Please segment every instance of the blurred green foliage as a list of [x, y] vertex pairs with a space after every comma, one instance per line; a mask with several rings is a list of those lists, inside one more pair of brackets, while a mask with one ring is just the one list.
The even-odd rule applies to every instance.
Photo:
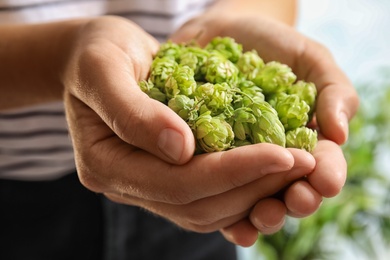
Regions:
[[350, 124], [349, 141], [342, 147], [348, 164], [348, 176], [346, 184], [341, 193], [334, 198], [326, 199], [316, 213], [308, 217], [301, 219], [288, 218], [285, 227], [276, 234], [267, 236], [260, 236], [256, 246], [260, 255], [258, 259], [278, 260], [344, 259], [345, 251], [349, 250], [360, 257], [352, 259], [383, 259], [383, 250], [387, 250], [387, 254], [390, 256], [390, 104], [390, 70], [385, 70], [374, 80], [364, 84], [355, 84], [360, 97], [360, 109]]

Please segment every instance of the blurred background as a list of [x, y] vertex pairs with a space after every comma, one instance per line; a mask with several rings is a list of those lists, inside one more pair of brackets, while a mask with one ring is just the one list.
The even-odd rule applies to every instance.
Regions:
[[250, 248], [240, 248], [239, 252], [241, 260], [309, 260], [313, 259], [378, 260], [390, 259], [390, 31], [390, 0], [300, 0], [298, 30], [325, 45], [331, 50], [337, 62], [349, 77], [359, 93], [361, 105], [357, 115], [351, 122], [349, 141], [342, 147], [348, 162], [348, 180], [341, 194], [334, 198], [326, 199], [319, 210], [312, 216], [298, 220], [289, 218], [283, 230], [272, 236], [260, 236], [257, 244]]

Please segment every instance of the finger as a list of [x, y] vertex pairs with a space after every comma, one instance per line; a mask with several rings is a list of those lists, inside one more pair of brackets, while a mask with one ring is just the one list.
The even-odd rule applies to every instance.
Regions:
[[285, 222], [285, 216], [287, 212], [287, 209], [285, 204], [279, 200], [272, 198], [265, 198], [267, 199], [260, 200], [255, 206], [251, 212], [249, 218], [251, 222], [257, 229], [260, 233], [265, 234], [271, 234], [275, 233], [280, 230], [283, 226]]
[[344, 87], [348, 84], [338, 81], [337, 83], [333, 83], [325, 87], [319, 92], [317, 101], [316, 114], [317, 123], [321, 131], [324, 136], [340, 145], [345, 143], [348, 139], [349, 127], [349, 120], [355, 115], [358, 105], [358, 101], [357, 96], [354, 91], [349, 87]]
[[296, 180], [306, 175], [307, 174], [311, 174], [312, 170], [314, 170], [316, 166], [316, 162], [314, 157], [309, 153], [301, 149], [291, 148], [286, 149], [291, 153], [294, 158], [294, 168], [291, 170], [289, 172], [286, 176], [286, 180], [290, 182], [294, 180]]
[[249, 247], [256, 243], [256, 242], [258, 238], [258, 231], [249, 220], [248, 218], [245, 218], [227, 227], [220, 229], [220, 231], [227, 240], [237, 245], [244, 247]]
[[[207, 197], [191, 202], [178, 204], [166, 203], [142, 199], [137, 197], [131, 196], [125, 193], [121, 194], [117, 194], [124, 204], [127, 199], [129, 204], [136, 205], [169, 219], [179, 219], [175, 222], [185, 228], [198, 231], [211, 231], [235, 223], [237, 220], [235, 216], [239, 216], [253, 207], [259, 200], [271, 196], [294, 180], [290, 177], [286, 177], [291, 174], [297, 178], [301, 178], [311, 172], [314, 167], [312, 164], [304, 165], [304, 163], [300, 162], [290, 170], [286, 172], [282, 172], [275, 174], [270, 174], [246, 185], [241, 186], [223, 193]], [[175, 193], [177, 197], [179, 187], [181, 186], [177, 186]], [[296, 161], [301, 160], [297, 158]]]
[[198, 20], [193, 19], [189, 21], [183, 25], [169, 37], [174, 42], [181, 43], [190, 42], [194, 40], [201, 46], [205, 46], [212, 38], [220, 34], [221, 29], [219, 24], [213, 24], [212, 27]]
[[303, 78], [308, 81], [314, 82], [317, 86], [318, 92], [316, 108], [316, 114], [317, 122], [324, 136], [338, 144], [343, 144], [348, 138], [348, 122], [356, 113], [359, 103], [357, 92], [349, 80], [336, 63], [328, 49], [321, 45], [306, 38], [306, 43], [302, 53], [297, 60], [297, 67], [300, 68]]
[[[185, 205], [190, 208], [204, 207], [205, 208], [220, 206], [219, 213], [227, 215], [234, 215], [254, 205], [259, 198], [272, 195], [295, 179], [299, 179], [313, 171], [315, 165], [310, 161], [305, 163], [303, 160], [287, 170], [279, 171], [283, 168], [283, 164], [272, 165], [271, 161], [279, 158], [270, 157], [270, 151], [265, 152], [257, 149], [246, 149], [236, 148], [235, 152], [232, 150], [220, 155], [216, 153], [208, 155], [194, 157], [187, 165], [162, 168], [161, 177], [157, 176], [154, 169], [143, 171], [143, 176], [149, 174], [153, 175], [153, 186], [157, 186], [162, 190], [161, 194], [164, 194], [164, 190], [174, 191], [175, 195], [168, 194], [166, 198], [158, 194], [154, 194], [155, 190], [150, 191], [152, 195], [145, 198], [161, 198], [156, 202], [162, 202], [167, 203], [173, 207]], [[263, 155], [263, 158], [268, 158], [267, 162], [257, 159]], [[231, 156], [237, 159], [243, 156], [241, 160], [230, 160]], [[247, 164], [247, 162], [256, 159], [256, 163]], [[148, 179], [150, 184], [151, 178], [145, 177], [145, 183]], [[139, 176], [137, 179], [143, 181], [144, 177]], [[140, 165], [134, 167], [137, 169], [143, 165], [141, 161]], [[254, 146], [247, 148], [257, 148]], [[172, 177], [167, 179], [167, 175]], [[168, 173], [164, 176], [164, 172]]]
[[302, 180], [293, 183], [292, 185], [288, 187], [285, 193], [284, 197], [284, 201], [286, 206], [288, 210], [289, 215], [293, 217], [298, 217], [300, 218], [308, 216], [314, 213], [318, 208], [322, 201], [322, 196], [306, 181]]
[[341, 148], [335, 143], [331, 141], [327, 140], [320, 140], [317, 145], [317, 146], [313, 152], [313, 155], [316, 160], [317, 164], [315, 169], [312, 174], [308, 175], [307, 179], [312, 186], [321, 196], [328, 197], [332, 197], [338, 194], [341, 190], [345, 183], [347, 174], [347, 165]]
[[168, 38], [174, 42], [180, 43], [184, 43], [189, 42], [195, 39], [198, 40], [199, 36], [204, 33], [204, 28], [197, 23], [193, 20], [190, 20], [184, 24]]
[[[253, 182], [266, 175], [280, 172], [290, 170], [293, 166], [294, 159], [288, 151], [275, 145], [267, 144], [249, 146], [237, 148], [226, 152], [205, 154], [196, 156], [187, 164], [180, 166], [173, 166], [162, 161], [153, 156], [142, 151], [138, 151], [116, 162], [118, 169], [130, 169], [132, 170], [115, 175], [119, 177], [108, 175], [106, 181], [111, 181], [113, 189], [120, 192], [134, 195], [144, 199], [182, 205], [190, 203], [200, 199], [221, 194]], [[303, 164], [298, 166], [312, 170], [312, 165], [309, 161], [307, 165]], [[129, 189], [132, 187], [143, 187], [136, 191]], [[281, 178], [280, 182], [287, 183], [287, 180]], [[155, 190], [159, 190], [158, 194]]]

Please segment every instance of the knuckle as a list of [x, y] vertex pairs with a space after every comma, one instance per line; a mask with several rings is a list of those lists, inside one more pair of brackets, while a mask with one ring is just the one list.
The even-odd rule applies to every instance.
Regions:
[[218, 228], [215, 228], [213, 224], [209, 223], [211, 224], [198, 223], [190, 222], [186, 224], [186, 229], [196, 232], [201, 233], [208, 233], [213, 232], [218, 230]]
[[212, 231], [212, 228], [219, 219], [218, 218], [215, 214], [211, 214], [208, 212], [204, 210], [193, 210], [188, 212], [186, 216], [188, 225], [192, 228], [190, 229], [194, 229], [198, 232], [208, 232]]
[[83, 186], [92, 191], [100, 193], [105, 191], [104, 181], [102, 181], [102, 176], [98, 173], [103, 173], [101, 165], [97, 164], [96, 156], [93, 156], [96, 152], [93, 146], [91, 146], [90, 149], [77, 149], [76, 164], [77, 172], [79, 180]]
[[88, 189], [95, 192], [102, 192], [103, 189], [101, 184], [98, 180], [93, 173], [94, 171], [85, 167], [86, 166], [82, 166], [77, 169], [79, 179], [82, 185]]
[[120, 112], [115, 115], [110, 123], [114, 132], [118, 135], [118, 137], [124, 140], [130, 144], [136, 144], [137, 140], [137, 136], [139, 135], [139, 129], [148, 129], [143, 127], [144, 113], [144, 108], [137, 106], [130, 106], [125, 110], [127, 111], [126, 115]]

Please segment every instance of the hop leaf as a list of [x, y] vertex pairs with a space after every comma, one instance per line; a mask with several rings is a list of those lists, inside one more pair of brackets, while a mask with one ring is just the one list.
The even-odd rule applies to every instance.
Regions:
[[254, 82], [254, 83], [262, 88], [263, 92], [267, 95], [272, 94], [278, 92], [285, 91], [285, 89], [294, 83], [296, 79], [296, 75], [292, 71], [290, 67], [284, 64], [275, 61], [271, 61], [266, 64], [263, 68], [254, 70], [252, 74], [248, 78]]
[[194, 132], [197, 142], [200, 147], [202, 151], [209, 152], [213, 152], [226, 150], [230, 148], [234, 139], [234, 135], [233, 131], [231, 127], [223, 118], [217, 117], [212, 117], [209, 112], [207, 112], [202, 114], [197, 118], [193, 127]]
[[306, 127], [300, 127], [286, 132], [286, 147], [302, 149], [307, 151], [308, 152], [312, 152], [315, 148], [317, 144], [318, 140], [317, 137], [317, 133], [316, 131]]
[[185, 95], [191, 97], [194, 93], [196, 89], [197, 85], [197, 84], [194, 78], [194, 73], [192, 69], [191, 71], [191, 68], [187, 66], [178, 65], [167, 79], [166, 81], [165, 88], [165, 92], [168, 98], [170, 98], [174, 97], [179, 94]]
[[283, 125], [286, 130], [290, 130], [298, 127], [306, 125], [308, 121], [308, 113], [310, 109], [309, 105], [304, 101], [300, 99], [298, 95], [294, 94], [289, 95], [285, 93], [278, 93], [272, 97], [268, 102], [274, 107], [278, 114], [279, 118]]
[[215, 50], [222, 54], [223, 56], [229, 60], [234, 63], [237, 62], [242, 54], [242, 46], [243, 45], [236, 43], [234, 39], [229, 37], [215, 37], [206, 45], [205, 49], [210, 51]]

